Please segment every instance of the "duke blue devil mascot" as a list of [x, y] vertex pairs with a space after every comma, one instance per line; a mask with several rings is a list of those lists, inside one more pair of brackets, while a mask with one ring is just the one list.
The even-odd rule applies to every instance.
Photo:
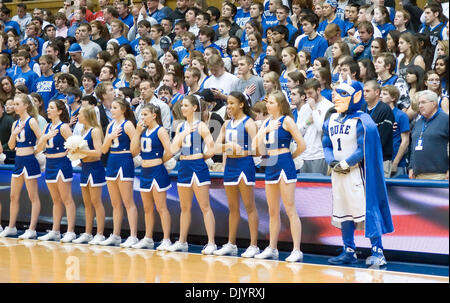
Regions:
[[357, 262], [355, 250], [354, 233], [355, 229], [365, 230], [365, 237], [370, 238], [372, 249], [372, 255], [365, 260], [367, 265], [381, 266], [387, 264], [383, 252], [381, 236], [394, 230], [388, 202], [387, 193], [383, 169], [383, 157], [380, 139], [377, 127], [369, 115], [359, 110], [365, 102], [363, 95], [363, 86], [360, 82], [349, 79], [338, 84], [333, 93], [336, 113], [331, 114], [324, 123], [322, 140], [326, 161], [332, 170], [331, 174], [333, 203], [332, 225], [341, 229], [344, 247], [341, 254], [328, 260], [332, 264], [349, 264]]

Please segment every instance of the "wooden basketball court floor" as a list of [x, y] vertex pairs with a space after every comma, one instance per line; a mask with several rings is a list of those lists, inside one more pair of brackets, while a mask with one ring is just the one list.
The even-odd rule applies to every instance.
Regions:
[[377, 283], [381, 282], [394, 283], [425, 283], [450, 282], [448, 277], [397, 272], [374, 269], [333, 266], [303, 263], [289, 263], [281, 261], [246, 259], [238, 257], [230, 257], [206, 256], [194, 253], [162, 252], [151, 250], [126, 249], [118, 247], [91, 246], [82, 244], [66, 244], [55, 242], [48, 242], [33, 240], [19, 240], [15, 238], [0, 238], [0, 283], [151, 283], [156, 282], [167, 283], [171, 282], [190, 283], [339, 283], [343, 282], [358, 283]]

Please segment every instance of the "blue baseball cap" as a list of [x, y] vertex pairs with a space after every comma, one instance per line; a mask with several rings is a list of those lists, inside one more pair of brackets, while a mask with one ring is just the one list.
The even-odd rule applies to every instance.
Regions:
[[78, 43], [73, 43], [75, 44], [72, 44], [69, 48], [68, 52], [71, 53], [82, 52], [82, 48], [81, 47]]
[[338, 4], [336, 0], [327, 0], [324, 2], [335, 8], [339, 5]]
[[35, 45], [38, 45], [39, 44], [37, 40], [34, 38], [30, 38], [32, 37], [28, 38], [25, 40], [25, 45], [28, 41], [32, 41]]

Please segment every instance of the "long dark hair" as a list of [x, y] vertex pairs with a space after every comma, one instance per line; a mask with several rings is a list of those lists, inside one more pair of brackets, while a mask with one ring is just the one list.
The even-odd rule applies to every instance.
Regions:
[[275, 72], [279, 75], [281, 74], [281, 66], [280, 61], [277, 57], [273, 56], [267, 56], [263, 59], [266, 60], [267, 60], [269, 67], [270, 71], [274, 71]]
[[46, 112], [44, 108], [44, 103], [43, 99], [41, 95], [35, 92], [32, 92], [30, 95], [32, 98], [37, 99], [39, 103], [39, 107], [36, 106], [37, 109], [39, 114], [40, 115], [46, 119], [48, 118]]
[[155, 121], [156, 121], [158, 125], [162, 126], [163, 125], [161, 115], [161, 110], [159, 106], [150, 103], [145, 105], [144, 105], [142, 109], [143, 110], [145, 109], [150, 111], [151, 113], [156, 114], [156, 118]]
[[[412, 74], [416, 75], [417, 80], [416, 81], [416, 91], [419, 91], [424, 90], [425, 87], [423, 79], [425, 71], [424, 73], [424, 71], [421, 67], [416, 65], [411, 65], [413, 66], [409, 66], [406, 70], [406, 74]], [[408, 82], [408, 86], [410, 89], [410, 86]]]
[[[448, 68], [449, 64], [449, 57], [445, 55], [441, 55], [439, 56], [438, 56], [435, 62], [435, 65], [438, 60], [443, 60], [444, 62], [445, 67], [446, 65], [446, 70], [443, 75], [439, 75], [441, 80], [442, 84], [445, 83], [445, 85], [448, 85], [449, 80], [449, 76], [448, 72], [449, 72]], [[448, 90], [448, 87], [445, 88]], [[436, 68], [435, 69], [436, 71]]]
[[62, 122], [65, 123], [69, 123], [70, 121], [69, 113], [65, 104], [62, 100], [56, 99], [51, 101], [50, 102], [50, 103], [54, 103], [57, 109], [57, 110], [61, 110], [61, 113], [59, 117]]
[[231, 91], [229, 95], [235, 98], [241, 103], [243, 103], [244, 107], [243, 108], [243, 112], [244, 114], [253, 118], [253, 114], [251, 108], [251, 100], [245, 96], [242, 92], [235, 91]]
[[[189, 96], [185, 96], [181, 101], [186, 100], [193, 106], [197, 106], [197, 108], [195, 111], [195, 112], [200, 114], [200, 117], [203, 122], [205, 122], [204, 116], [203, 114], [206, 109], [206, 102], [202, 100], [198, 97], [195, 95], [187, 95]], [[185, 117], [182, 118], [186, 119]]]
[[366, 58], [358, 60], [358, 63], [360, 63], [364, 66], [366, 70], [365, 81], [371, 80], [375, 80], [377, 79], [377, 75], [375, 71], [375, 68], [373, 63], [370, 59]]
[[124, 110], [124, 118], [132, 122], [135, 127], [136, 125], [136, 121], [135, 116], [132, 110], [131, 109], [130, 104], [126, 101], [120, 98], [116, 98], [112, 101], [119, 104], [122, 110]]

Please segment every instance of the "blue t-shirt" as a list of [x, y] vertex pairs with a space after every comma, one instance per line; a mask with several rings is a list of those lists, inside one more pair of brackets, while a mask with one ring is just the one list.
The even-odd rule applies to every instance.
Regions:
[[217, 49], [219, 52], [221, 57], [223, 57], [223, 55], [222, 48], [214, 43], [211, 43], [209, 46], [205, 47], [202, 45], [201, 45], [194, 50], [196, 50], [201, 52], [204, 53], [205, 49], [208, 48], [212, 47], [213, 48]]
[[[265, 20], [266, 28], [267, 30], [267, 28], [272, 27], [278, 24], [278, 19], [277, 21], [276, 15], [269, 15], [271, 16], [266, 16]], [[265, 31], [264, 32], [265, 34]]]
[[235, 23], [242, 27], [250, 20], [250, 11], [246, 12], [241, 8], [239, 8], [234, 18]]
[[27, 87], [29, 92], [31, 92], [34, 83], [38, 77], [38, 75], [32, 70], [27, 71], [29, 72], [24, 73], [22, 72], [16, 75], [14, 79], [14, 84], [16, 85], [20, 83], [24, 83]]
[[157, 9], [158, 10], [156, 10], [151, 14], [148, 15], [153, 18], [160, 24], [163, 18], [167, 18], [166, 17], [165, 13]]
[[138, 38], [130, 42], [130, 46], [131, 46], [135, 56], [139, 55], [140, 54], [139, 47], [139, 42], [141, 38], [141, 37]]
[[113, 38], [108, 41], [112, 41], [110, 40], [114, 41], [115, 39], [119, 45], [119, 47], [125, 44], [129, 44], [128, 38], [127, 40], [124, 36], [120, 36], [119, 38]]
[[[317, 29], [317, 31], [319, 34], [319, 35], [323, 36], [324, 34], [325, 29], [328, 24], [336, 24], [338, 25], [340, 29], [344, 29], [346, 28], [346, 24], [345, 23], [342, 19], [335, 17], [335, 19], [330, 23], [329, 23], [327, 19], [323, 20], [319, 25]], [[341, 37], [345, 37], [346, 35], [347, 34], [345, 30], [341, 30], [341, 36]]]
[[[396, 107], [393, 110], [393, 112], [395, 120], [393, 127], [393, 153], [392, 160], [394, 160], [398, 152], [401, 142], [401, 133], [407, 132], [410, 131], [409, 119], [407, 114]], [[407, 163], [406, 162], [406, 151], [404, 155], [397, 166], [399, 167], [406, 167]]]
[[380, 25], [379, 23], [377, 26], [380, 31], [382, 35], [383, 39], [386, 39], [389, 32], [393, 30], [396, 30], [395, 26], [391, 23], [387, 23]]
[[177, 52], [179, 53], [184, 49], [185, 49], [183, 45], [182, 44], [182, 40], [180, 39], [176, 41], [175, 41], [172, 46], [172, 49]]
[[56, 91], [54, 80], [54, 76], [53, 74], [49, 76], [41, 76], [37, 78], [33, 85], [32, 91], [37, 93], [40, 94], [44, 102], [44, 106], [45, 110], [47, 109], [48, 105], [49, 102], [54, 95], [55, 95]]
[[308, 36], [303, 37], [300, 41], [298, 46], [298, 50], [302, 50], [310, 53], [311, 57], [310, 62], [314, 62], [315, 59], [319, 57], [323, 57], [328, 47], [328, 41], [320, 35], [316, 35], [316, 37], [315, 38], [311, 40]]
[[330, 101], [332, 101], [332, 89], [325, 89], [321, 91], [321, 95], [325, 98]]
[[128, 26], [128, 28], [131, 28], [134, 24], [134, 19], [132, 15], [133, 14], [128, 14], [123, 20], [123, 18], [119, 16], [119, 20], [120, 20]]
[[9, 29], [14, 28], [19, 36], [21, 35], [20, 26], [16, 21], [13, 21], [11, 20], [7, 22], [4, 22], [4, 30], [6, 33]]

